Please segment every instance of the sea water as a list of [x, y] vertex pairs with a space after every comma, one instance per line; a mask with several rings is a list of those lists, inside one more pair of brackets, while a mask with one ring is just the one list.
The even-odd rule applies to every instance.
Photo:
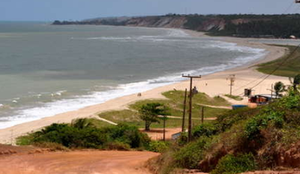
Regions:
[[181, 30], [173, 29], [140, 28], [128, 27], [100, 26], [54, 26], [47, 23], [17, 22], [0, 22], [0, 129], [9, 127], [18, 124], [82, 108], [91, 105], [102, 103], [111, 99], [148, 90], [157, 87], [182, 81], [181, 73], [203, 75], [239, 66], [262, 57], [266, 54], [266, 50], [239, 46], [233, 43], [227, 43], [211, 38], [199, 38], [193, 37]]

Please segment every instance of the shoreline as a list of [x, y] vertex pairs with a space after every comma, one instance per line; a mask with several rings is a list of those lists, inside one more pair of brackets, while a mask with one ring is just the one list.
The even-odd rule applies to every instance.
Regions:
[[[178, 90], [183, 90], [188, 87], [189, 83], [188, 81], [184, 81], [152, 89], [142, 93], [142, 97], [139, 97], [135, 94], [119, 97], [100, 104], [90, 106], [77, 110], [51, 116], [13, 126], [5, 129], [0, 129], [0, 143], [5, 144], [14, 144], [14, 140], [15, 138], [40, 129], [53, 123], [68, 123], [77, 118], [94, 117], [99, 113], [112, 110], [119, 110], [126, 109], [128, 105], [129, 105], [140, 100], [151, 99], [164, 99], [162, 93], [176, 88]], [[195, 80], [194, 84], [202, 92], [204, 92], [210, 96], [216, 96], [228, 93], [229, 91], [229, 82], [225, 79], [231, 74], [236, 74], [236, 83], [233, 88], [234, 92], [233, 94], [236, 95], [243, 92], [244, 88], [241, 88], [250, 82], [262, 76], [262, 73], [256, 71], [254, 67], [256, 65], [264, 62], [268, 62], [282, 57], [286, 52], [286, 48], [282, 47], [271, 46], [261, 43], [251, 42], [246, 38], [216, 37], [217, 40], [231, 43], [235, 43], [239, 46], [244, 46], [248, 47], [265, 49], [268, 53], [265, 57], [245, 64], [239, 67], [203, 76], [200, 80]], [[259, 88], [254, 88], [256, 93], [271, 93], [266, 89], [270, 89], [272, 84], [278, 81], [282, 81], [284, 83], [288, 83], [289, 81], [287, 77], [270, 76], [270, 78], [260, 85]], [[209, 37], [199, 32], [188, 30], [182, 30], [194, 37]], [[235, 101], [229, 100], [231, 102]]]

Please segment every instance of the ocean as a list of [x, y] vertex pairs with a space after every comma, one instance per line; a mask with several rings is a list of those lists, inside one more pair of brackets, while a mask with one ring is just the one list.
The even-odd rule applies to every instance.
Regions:
[[157, 87], [182, 81], [181, 74], [204, 75], [243, 65], [249, 62], [259, 59], [266, 54], [266, 50], [239, 46], [233, 43], [228, 43], [212, 38], [196, 38], [189, 35], [182, 30], [172, 29], [142, 28], [105, 26], [53, 26], [48, 23], [36, 22], [0, 22], [0, 130], [14, 125], [82, 108], [88, 106], [105, 102], [111, 99], [152, 89]]

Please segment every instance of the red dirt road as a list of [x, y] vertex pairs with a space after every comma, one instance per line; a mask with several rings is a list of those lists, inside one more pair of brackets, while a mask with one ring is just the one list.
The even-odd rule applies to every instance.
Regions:
[[4, 157], [0, 157], [0, 174], [146, 174], [150, 173], [146, 168], [142, 168], [143, 164], [149, 159], [160, 154], [149, 152], [140, 152], [130, 151], [126, 152], [114, 151], [76, 151], [74, 152], [54, 152], [42, 154], [34, 154], [12, 155]]

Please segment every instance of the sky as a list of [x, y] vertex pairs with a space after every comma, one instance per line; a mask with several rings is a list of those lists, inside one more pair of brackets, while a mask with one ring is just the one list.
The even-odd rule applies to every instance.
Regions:
[[0, 21], [42, 21], [65, 20], [80, 20], [101, 17], [130, 16], [161, 15], [170, 13], [185, 14], [192, 14], [196, 13], [201, 14], [236, 14], [240, 13], [245, 14], [271, 14], [294, 13], [300, 13], [300, 4], [295, 4], [293, 0], [0, 0]]

